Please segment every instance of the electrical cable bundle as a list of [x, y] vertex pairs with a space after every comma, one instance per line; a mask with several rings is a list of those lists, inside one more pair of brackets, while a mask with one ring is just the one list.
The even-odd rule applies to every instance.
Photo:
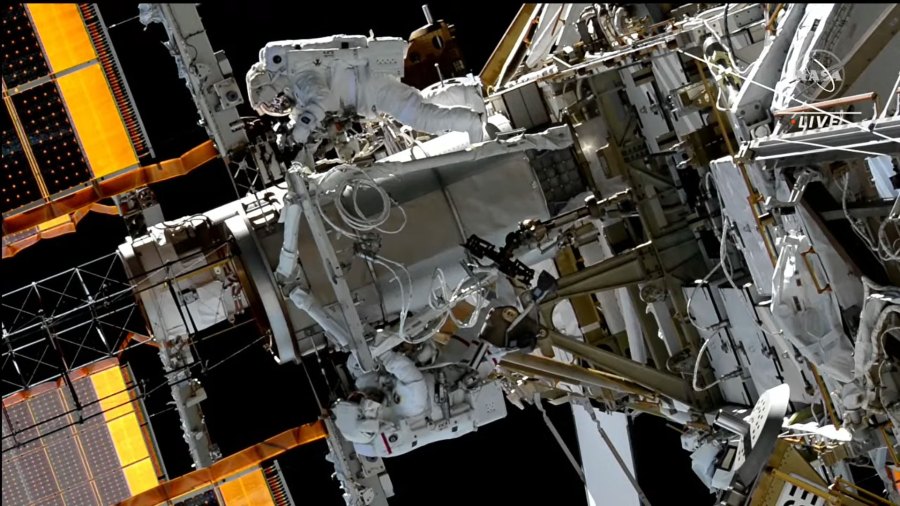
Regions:
[[[355, 240], [363, 239], [361, 233], [371, 232], [375, 231], [387, 234], [397, 234], [403, 230], [407, 221], [406, 213], [402, 206], [395, 202], [388, 194], [369, 174], [355, 166], [347, 165], [342, 165], [330, 169], [318, 182], [319, 189], [314, 198], [315, 204], [321, 216], [332, 228], [348, 238]], [[363, 212], [359, 204], [360, 193], [365, 190], [375, 191], [379, 198], [381, 206], [380, 210], [370, 217]], [[333, 201], [338, 214], [346, 227], [338, 225], [322, 210], [322, 195], [334, 193]], [[402, 217], [402, 223], [395, 229], [388, 229], [383, 227], [390, 217], [393, 205], [397, 207]], [[352, 209], [348, 209], [342, 197], [349, 188]]]
[[856, 234], [876, 256], [882, 263], [890, 261], [896, 261], [900, 260], [900, 252], [896, 246], [898, 241], [894, 241], [893, 245], [888, 246], [888, 239], [885, 233], [885, 229], [888, 223], [892, 223], [896, 228], [896, 218], [889, 216], [885, 218], [879, 227], [877, 235], [877, 240], [871, 237], [870, 231], [860, 221], [850, 216], [847, 206], [847, 197], [850, 175], [848, 171], [843, 178], [841, 203], [842, 205], [842, 210], [852, 229]]
[[[440, 326], [449, 319], [459, 328], [472, 328], [477, 323], [480, 313], [488, 303], [482, 293], [484, 279], [472, 284], [474, 277], [463, 278], [452, 291], [449, 290], [444, 273], [440, 268], [436, 268], [433, 274], [429, 302], [431, 309], [444, 311]], [[452, 308], [459, 302], [472, 295], [476, 296], [473, 312], [466, 321], [458, 320], [452, 312]]]

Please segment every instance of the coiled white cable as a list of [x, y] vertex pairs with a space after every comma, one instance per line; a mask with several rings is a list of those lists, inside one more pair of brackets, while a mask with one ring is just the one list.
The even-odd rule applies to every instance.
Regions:
[[[402, 231], [406, 225], [407, 219], [405, 210], [389, 196], [387, 192], [366, 172], [354, 166], [348, 165], [342, 165], [330, 169], [319, 181], [319, 188], [314, 199], [318, 211], [325, 221], [335, 230], [349, 238], [356, 240], [360, 238], [360, 232], [367, 232], [376, 231], [387, 234], [396, 234]], [[380, 210], [371, 217], [366, 216], [360, 207], [358, 198], [362, 189], [368, 189], [376, 192], [380, 198], [381, 206]], [[323, 212], [321, 199], [324, 194], [333, 194], [335, 208], [344, 224], [350, 229], [345, 228], [335, 223]], [[401, 212], [402, 220], [399, 226], [395, 230], [382, 227], [390, 218], [393, 205]], [[351, 191], [350, 197], [353, 207], [352, 213], [346, 206], [341, 196], [348, 187]]]
[[[413, 285], [410, 273], [406, 267], [399, 263], [377, 255], [368, 255], [367, 258], [376, 264], [380, 265], [388, 270], [394, 278], [390, 281], [395, 281], [399, 285], [400, 291], [401, 302], [398, 331], [398, 336], [403, 340], [409, 342], [406, 337], [405, 332], [405, 324], [407, 316], [411, 306], [413, 289]], [[408, 290], [404, 289], [404, 283], [392, 265], [405, 272], [408, 285]]]
[[899, 261], [900, 257], [893, 245], [888, 245], [885, 233], [885, 228], [888, 223], [894, 221], [890, 216], [886, 217], [878, 229], [877, 238], [873, 238], [868, 228], [858, 220], [849, 215], [847, 204], [847, 197], [850, 172], [846, 172], [843, 178], [841, 202], [843, 212], [852, 229], [856, 234], [876, 256], [882, 264], [888, 261]]
[[[458, 328], [471, 328], [475, 326], [481, 311], [486, 304], [486, 300], [481, 291], [482, 283], [478, 281], [471, 286], [472, 277], [468, 277], [461, 280], [452, 291], [449, 290], [444, 273], [440, 268], [436, 268], [433, 274], [429, 304], [432, 310], [444, 310], [443, 323], [449, 318]], [[452, 314], [452, 309], [457, 303], [474, 294], [476, 298], [473, 311], [466, 321], [459, 320]]]
[[896, 229], [897, 227], [896, 220], [888, 215], [883, 221], [879, 227], [878, 232], [878, 243], [879, 247], [883, 252], [883, 259], [886, 261], [900, 261], [900, 251], [898, 251], [897, 244], [900, 240], [900, 238], [889, 245], [889, 240], [885, 232], [886, 227], [888, 223], [892, 223]]

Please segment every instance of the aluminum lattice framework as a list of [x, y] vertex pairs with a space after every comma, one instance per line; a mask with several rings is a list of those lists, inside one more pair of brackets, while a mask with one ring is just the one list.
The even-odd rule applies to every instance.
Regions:
[[68, 372], [101, 359], [120, 354], [125, 350], [148, 340], [145, 321], [135, 302], [134, 293], [118, 254], [112, 253], [4, 294], [0, 306], [0, 322], [2, 326], [2, 393], [4, 397], [10, 394], [50, 380], [61, 379], [69, 384]]

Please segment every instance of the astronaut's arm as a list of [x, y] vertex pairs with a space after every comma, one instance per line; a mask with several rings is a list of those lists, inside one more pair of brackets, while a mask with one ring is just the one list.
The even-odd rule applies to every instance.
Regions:
[[410, 385], [420, 382], [424, 382], [424, 376], [421, 370], [418, 369], [413, 361], [405, 355], [390, 350], [381, 357], [385, 370], [394, 376], [403, 384]]
[[292, 82], [294, 95], [296, 103], [290, 114], [294, 140], [299, 143], [305, 143], [310, 133], [320, 125], [326, 114], [324, 103], [329, 94], [330, 90], [321, 74], [315, 71], [304, 71], [293, 76]]

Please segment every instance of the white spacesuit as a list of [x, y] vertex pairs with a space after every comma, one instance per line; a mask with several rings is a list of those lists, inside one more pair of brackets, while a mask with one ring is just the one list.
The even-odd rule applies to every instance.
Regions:
[[[454, 339], [442, 348], [442, 359], [456, 358], [459, 363], [468, 362], [473, 375], [468, 382], [460, 373], [461, 369], [449, 370], [444, 373], [435, 368], [420, 368], [410, 357], [392, 350], [380, 356], [384, 369], [355, 376], [357, 392], [349, 399], [336, 402], [331, 409], [335, 424], [345, 439], [353, 443], [357, 454], [372, 457], [387, 457], [401, 455], [424, 445], [461, 436], [506, 415], [502, 390], [498, 381], [487, 379], [503, 352], [488, 345], [480, 346], [465, 339]], [[348, 364], [354, 376], [360, 372], [352, 357]]]
[[398, 38], [368, 38], [364, 36], [335, 35], [326, 38], [270, 42], [260, 52], [260, 61], [252, 66], [247, 75], [247, 86], [251, 106], [259, 113], [275, 116], [291, 116], [293, 139], [298, 143], [305, 143], [312, 131], [318, 127], [328, 113], [355, 113], [374, 120], [379, 113], [386, 113], [416, 130], [428, 133], [451, 131], [467, 132], [472, 143], [483, 141], [482, 113], [467, 107], [436, 105], [442, 101], [435, 97], [426, 98], [416, 89], [400, 82], [407, 42]]
[[[384, 410], [389, 408], [392, 412], [391, 418], [403, 418], [419, 416], [429, 407], [430, 400], [424, 374], [416, 366], [411, 359], [401, 354], [391, 351], [380, 357], [385, 370], [393, 379], [393, 385], [388, 394], [390, 398], [380, 402], [366, 397], [359, 402], [347, 401], [338, 401], [331, 410], [335, 416], [335, 423], [346, 439], [355, 443], [370, 443], [382, 430], [382, 424], [386, 424]], [[384, 386], [379, 384], [379, 376], [370, 374], [371, 378], [361, 378], [356, 381], [359, 388], [365, 385], [374, 390], [381, 390]]]

